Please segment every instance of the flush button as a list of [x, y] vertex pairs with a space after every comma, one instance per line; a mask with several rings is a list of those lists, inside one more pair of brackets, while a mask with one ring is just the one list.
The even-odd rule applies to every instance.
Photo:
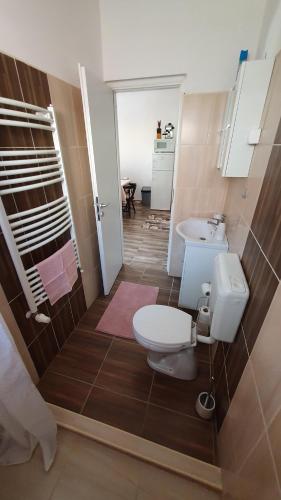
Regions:
[[232, 276], [231, 275], [230, 280], [231, 287], [233, 291], [242, 293], [246, 291], [244, 282], [240, 279], [238, 277]]

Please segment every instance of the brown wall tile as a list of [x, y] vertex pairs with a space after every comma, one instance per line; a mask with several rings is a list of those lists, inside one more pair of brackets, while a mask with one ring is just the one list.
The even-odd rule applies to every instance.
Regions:
[[281, 233], [281, 146], [273, 146], [272, 151], [262, 187], [256, 210], [253, 218], [252, 229], [266, 256], [280, 279], [281, 275], [281, 253], [280, 249]]
[[84, 293], [83, 286], [81, 286], [75, 294], [70, 298], [70, 302], [75, 326], [79, 323], [79, 321], [87, 309]]
[[[39, 307], [39, 311], [51, 317], [52, 321], [48, 326], [38, 323], [31, 319], [27, 320], [26, 315], [28, 307], [3, 236], [0, 228], [0, 280], [3, 288], [29, 351], [40, 376], [42, 375], [65, 340], [74, 328], [74, 317], [77, 324], [85, 309], [85, 301], [80, 273], [71, 295], [65, 297], [53, 307], [47, 301]], [[40, 106], [47, 107], [51, 104], [51, 100], [47, 75], [40, 71], [10, 57], [0, 54], [0, 95]], [[13, 127], [1, 127], [0, 142], [0, 148], [27, 147], [31, 149], [45, 147], [54, 147], [52, 133], [33, 129]], [[63, 195], [61, 184], [54, 185], [2, 197], [8, 214], [33, 208], [54, 200]], [[23, 263], [26, 269], [32, 266], [51, 255], [71, 238], [68, 230], [59, 238], [23, 257]], [[79, 109], [79, 96], [74, 93], [73, 98], [76, 108]], [[86, 130], [79, 130], [79, 142]], [[75, 127], [81, 128], [81, 123], [74, 123]], [[70, 96], [72, 100], [72, 86], [68, 86], [70, 90]], [[29, 159], [28, 155], [22, 159]]]
[[240, 327], [235, 340], [229, 347], [225, 361], [226, 367], [226, 372], [228, 384], [228, 388], [230, 400], [231, 400], [234, 394], [238, 384], [247, 362], [249, 358], [245, 340], [242, 327], [241, 325]]
[[216, 386], [215, 387], [216, 410], [216, 415], [217, 429], [219, 430], [228, 411], [230, 402], [229, 398], [226, 375], [224, 366], [223, 371], [220, 377]]
[[52, 323], [55, 335], [60, 348], [61, 348], [73, 330], [74, 329], [74, 325], [72, 311], [69, 301], [67, 300], [66, 304], [62, 308], [57, 315], [52, 319]]
[[256, 340], [278, 285], [278, 280], [264, 256], [262, 252], [260, 251], [257, 257], [255, 255], [256, 261], [256, 272], [254, 272], [249, 284], [250, 288], [250, 296], [242, 321], [249, 353], [251, 353]]

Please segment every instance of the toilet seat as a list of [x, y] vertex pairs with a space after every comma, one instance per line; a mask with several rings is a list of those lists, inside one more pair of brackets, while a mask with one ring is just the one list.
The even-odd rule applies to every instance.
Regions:
[[181, 349], [191, 346], [192, 317], [188, 314], [178, 309], [167, 306], [157, 305], [151, 305], [143, 307], [136, 312], [133, 319], [133, 329], [135, 337], [138, 342], [149, 350], [161, 352], [175, 352]]

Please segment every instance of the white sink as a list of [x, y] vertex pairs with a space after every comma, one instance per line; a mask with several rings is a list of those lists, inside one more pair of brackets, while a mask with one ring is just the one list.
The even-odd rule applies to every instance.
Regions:
[[177, 224], [176, 231], [180, 237], [184, 240], [186, 245], [191, 246], [197, 246], [211, 248], [221, 248], [223, 249], [228, 248], [228, 244], [226, 236], [222, 241], [216, 239], [216, 227], [213, 225], [208, 223], [209, 219], [205, 218], [189, 218]]

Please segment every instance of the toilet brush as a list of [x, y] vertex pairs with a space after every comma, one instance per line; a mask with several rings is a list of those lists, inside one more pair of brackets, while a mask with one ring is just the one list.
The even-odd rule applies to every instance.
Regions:
[[210, 387], [208, 392], [201, 392], [198, 397], [196, 403], [196, 411], [201, 418], [208, 420], [212, 418], [215, 408], [215, 400], [213, 395], [213, 391], [214, 377], [211, 377], [210, 383]]

